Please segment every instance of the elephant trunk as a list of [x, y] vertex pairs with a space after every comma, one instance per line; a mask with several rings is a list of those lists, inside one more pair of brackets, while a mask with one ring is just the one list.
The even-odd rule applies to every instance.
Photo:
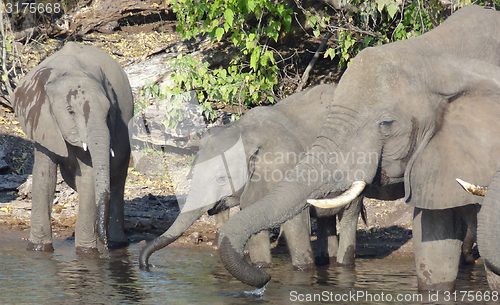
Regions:
[[108, 235], [107, 231], [109, 219], [109, 214], [110, 208], [109, 204], [110, 200], [110, 135], [109, 130], [105, 123], [100, 122], [95, 124], [89, 124], [90, 128], [88, 140], [89, 138], [88, 148], [91, 155], [94, 174], [94, 182], [96, 213], [96, 221], [97, 235], [106, 247], [108, 246]]
[[160, 236], [149, 242], [142, 250], [139, 257], [139, 265], [140, 269], [145, 270], [149, 270], [149, 258], [154, 252], [163, 248], [167, 246], [176, 240], [198, 219], [208, 210], [209, 206], [207, 206], [202, 208], [193, 210], [186, 212], [180, 214], [170, 228], [164, 233]]
[[488, 268], [496, 274], [500, 276], [500, 255], [499, 251], [500, 247], [500, 202], [498, 198], [500, 198], [500, 171], [497, 171], [493, 177], [483, 200], [480, 211], [478, 215], [477, 241], [479, 250], [482, 258]]
[[279, 185], [264, 198], [232, 216], [227, 222], [222, 229], [219, 236], [219, 252], [222, 262], [229, 273], [242, 282], [258, 288], [262, 287], [270, 280], [270, 276], [262, 270], [248, 264], [244, 257], [244, 247], [251, 235], [273, 226], [281, 224], [303, 211], [307, 206], [306, 201], [314, 189], [314, 186], [308, 184], [303, 181], [284, 181]]

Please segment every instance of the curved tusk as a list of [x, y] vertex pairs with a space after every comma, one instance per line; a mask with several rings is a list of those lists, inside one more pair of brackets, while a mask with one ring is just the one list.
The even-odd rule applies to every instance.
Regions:
[[363, 181], [355, 181], [344, 193], [334, 198], [324, 199], [307, 199], [307, 203], [320, 208], [333, 208], [340, 207], [346, 205], [359, 196], [364, 189], [367, 184]]
[[84, 141], [82, 144], [84, 151], [87, 151], [88, 147], [86, 143]]
[[456, 180], [464, 189], [466, 191], [471, 194], [479, 196], [485, 196], [485, 194], [488, 188], [484, 186], [475, 185], [464, 181], [458, 178], [456, 178]]
[[112, 148], [110, 148], [110, 153], [112, 157], [115, 157], [115, 154]]

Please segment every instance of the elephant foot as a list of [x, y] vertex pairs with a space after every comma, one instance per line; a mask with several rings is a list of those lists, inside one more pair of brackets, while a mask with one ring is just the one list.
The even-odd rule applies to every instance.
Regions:
[[315, 264], [313, 263], [309, 263], [311, 264], [303, 264], [297, 265], [293, 265], [293, 269], [299, 271], [303, 271], [313, 269], [315, 268]]
[[54, 249], [52, 243], [45, 243], [47, 244], [41, 243], [34, 243], [30, 241], [29, 241], [27, 246], [27, 250], [30, 251], [35, 251], [50, 252], [54, 252]]
[[92, 258], [96, 258], [100, 257], [100, 253], [97, 248], [89, 247], [85, 247], [77, 246], [76, 249], [76, 254], [80, 256], [90, 257]]
[[272, 263], [268, 262], [252, 262], [252, 265], [258, 268], [270, 268], [272, 267]]
[[426, 280], [419, 278], [417, 278], [418, 287], [418, 291], [420, 292], [424, 292], [445, 291], [454, 291], [456, 286], [456, 280], [451, 281], [449, 282], [445, 282], [429, 284]]

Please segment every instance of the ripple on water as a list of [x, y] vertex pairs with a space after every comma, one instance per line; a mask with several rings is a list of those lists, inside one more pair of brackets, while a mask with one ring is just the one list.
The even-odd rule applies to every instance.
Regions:
[[[194, 304], [290, 304], [294, 295], [341, 295], [357, 291], [374, 294], [383, 292], [387, 294], [407, 293], [412, 294], [417, 292], [415, 270], [413, 261], [405, 261], [382, 259], [357, 259], [355, 268], [346, 268], [333, 266], [319, 267], [314, 270], [294, 271], [287, 255], [275, 256], [273, 268], [266, 270], [272, 275], [272, 280], [264, 289], [256, 290], [236, 280], [222, 267], [217, 252], [210, 249], [198, 248], [193, 249], [165, 248], [152, 256], [150, 261], [154, 266], [149, 273], [139, 270], [137, 259], [143, 244], [132, 244], [128, 249], [128, 256], [93, 259], [78, 258], [75, 254], [73, 241], [56, 241], [54, 245], [55, 250], [53, 254], [29, 252], [25, 250], [26, 242], [4, 236], [0, 253], [0, 303], [18, 304], [23, 303], [58, 304], [74, 303], [97, 304]], [[464, 290], [483, 291], [488, 289], [482, 264], [460, 269], [457, 289]], [[356, 304], [376, 304], [373, 302], [357, 302]]]

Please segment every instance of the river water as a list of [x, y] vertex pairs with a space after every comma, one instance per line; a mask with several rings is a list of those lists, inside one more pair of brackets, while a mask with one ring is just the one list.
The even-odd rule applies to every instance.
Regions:
[[[312, 271], [294, 271], [286, 254], [274, 257], [274, 267], [268, 271], [274, 277], [263, 293], [259, 294], [250, 287], [235, 280], [223, 267], [215, 250], [204, 248], [185, 249], [167, 247], [153, 255], [150, 261], [154, 266], [151, 272], [139, 271], [137, 259], [143, 244], [133, 243], [125, 250], [126, 255], [105, 257], [97, 259], [76, 257], [73, 240], [59, 239], [54, 241], [55, 252], [51, 254], [25, 251], [27, 233], [18, 233], [2, 233], [0, 240], [0, 304], [196, 304], [292, 304], [307, 303], [308, 298], [330, 304], [442, 304], [442, 302], [433, 302], [430, 295], [418, 295], [413, 260], [381, 259], [358, 259], [354, 269], [331, 266], [318, 268]], [[457, 289], [484, 295], [488, 289], [482, 264], [460, 269]], [[454, 298], [461, 301], [462, 296], [459, 291]], [[474, 304], [481, 304], [474, 295]]]

